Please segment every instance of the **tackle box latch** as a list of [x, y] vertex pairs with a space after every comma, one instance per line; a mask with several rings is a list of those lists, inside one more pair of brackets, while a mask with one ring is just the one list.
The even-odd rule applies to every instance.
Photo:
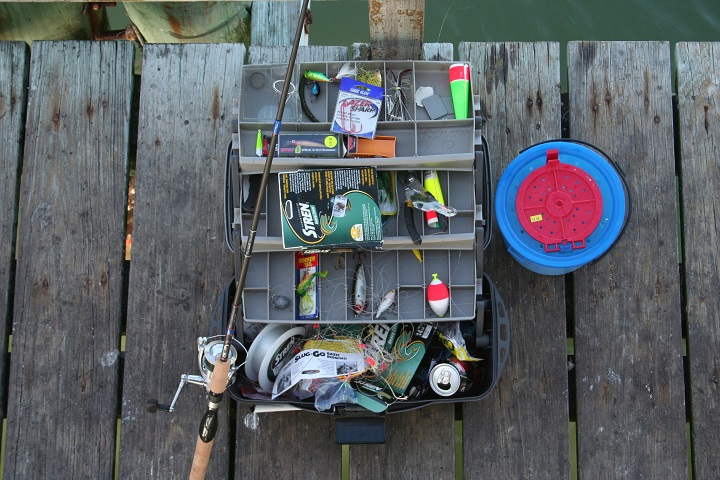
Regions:
[[336, 408], [336, 444], [382, 444], [386, 443], [386, 426], [384, 414], [373, 414], [364, 409], [350, 409], [346, 407]]

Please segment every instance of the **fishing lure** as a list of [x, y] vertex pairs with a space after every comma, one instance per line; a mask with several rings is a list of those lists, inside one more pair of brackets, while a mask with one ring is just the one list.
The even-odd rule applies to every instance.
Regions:
[[310, 87], [311, 93], [313, 95], [313, 99], [315, 99], [319, 96], [320, 92], [318, 84], [316, 81], [311, 81], [305, 76], [303, 76], [300, 81], [299, 90], [300, 102], [302, 111], [308, 118], [312, 122], [319, 122], [319, 120], [308, 107], [305, 95], [305, 90]]
[[382, 215], [396, 215], [398, 208], [396, 198], [396, 192], [394, 187], [396, 183], [396, 176], [395, 172], [385, 171], [377, 172], [378, 192], [378, 204]]
[[367, 71], [361, 68], [359, 68], [357, 72], [357, 80], [364, 83], [376, 86], [382, 87], [382, 74], [380, 70], [376, 69], [373, 71]]
[[391, 307], [394, 303], [397, 297], [397, 293], [396, 289], [392, 289], [384, 295], [378, 305], [376, 314], [375, 319], [379, 319], [381, 315]]
[[320, 72], [312, 70], [306, 70], [303, 77], [310, 81], [319, 82], [330, 82], [333, 80]]
[[316, 100], [320, 94], [320, 90], [319, 83], [327, 83], [334, 82], [346, 77], [354, 77], [356, 72], [355, 68], [349, 63], [345, 63], [341, 67], [336, 75], [331, 78], [321, 72], [313, 70], [306, 70], [300, 80], [299, 90], [301, 107], [303, 112], [312, 123], [321, 121], [312, 113], [307, 104], [305, 89], [309, 89], [312, 96], [312, 103]]
[[438, 273], [432, 273], [433, 279], [430, 283], [427, 289], [427, 297], [429, 305], [435, 314], [439, 317], [443, 317], [447, 311], [449, 306], [449, 291], [446, 284], [438, 278]]
[[[320, 122], [307, 105], [305, 89], [309, 89], [312, 96], [311, 102], [315, 101], [321, 93], [319, 83], [329, 83], [336, 82], [343, 78], [355, 77], [356, 73], [356, 68], [349, 63], [345, 63], [340, 68], [337, 74], [331, 78], [321, 72], [313, 70], [305, 70], [300, 80], [299, 93], [300, 97], [301, 109], [311, 122]], [[379, 70], [376, 70], [377, 74], [379, 74]]]
[[331, 78], [320, 72], [313, 70], [307, 70], [304, 72], [304, 76], [307, 80], [317, 82], [334, 82], [346, 77], [354, 77], [356, 72], [355, 68], [350, 65], [350, 63], [346, 63], [341, 66], [338, 72], [335, 76]]
[[313, 280], [317, 277], [324, 278], [328, 273], [327, 269], [322, 271], [311, 273], [306, 275], [301, 282], [299, 282], [296, 288], [296, 294], [299, 296], [304, 296], [313, 285]]
[[356, 266], [352, 292], [352, 309], [357, 316], [366, 310], [367, 296], [367, 284], [363, 265], [360, 261], [357, 266]]
[[386, 69], [386, 77], [388, 84], [387, 94], [385, 95], [386, 103], [387, 118], [390, 120], [404, 120], [413, 118], [408, 106], [413, 104], [412, 98], [413, 94], [412, 69], [406, 69], [402, 71], [398, 75], [390, 69]]
[[336, 81], [342, 78], [351, 77], [355, 77], [356, 73], [356, 69], [349, 63], [344, 63], [339, 70], [337, 74], [333, 77], [333, 81]]

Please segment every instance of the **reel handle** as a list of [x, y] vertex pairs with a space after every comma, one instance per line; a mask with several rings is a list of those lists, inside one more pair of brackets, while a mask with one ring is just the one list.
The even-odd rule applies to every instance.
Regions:
[[151, 413], [155, 413], [160, 410], [171, 412], [173, 409], [171, 405], [164, 404], [160, 404], [157, 399], [148, 399], [146, 407], [147, 411]]
[[158, 409], [169, 412], [174, 412], [175, 405], [184, 386], [188, 383], [206, 387], [206, 382], [201, 376], [195, 375], [182, 374], [178, 388], [170, 405], [160, 404], [157, 399], [149, 399], [147, 402], [146, 409], [151, 413], [156, 413]]

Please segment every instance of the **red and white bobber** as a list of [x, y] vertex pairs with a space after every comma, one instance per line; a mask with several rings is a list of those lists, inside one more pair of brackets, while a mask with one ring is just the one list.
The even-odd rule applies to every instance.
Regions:
[[435, 314], [439, 317], [443, 317], [449, 308], [449, 291], [445, 283], [438, 279], [438, 274], [432, 273], [433, 279], [428, 286], [427, 293], [428, 303]]

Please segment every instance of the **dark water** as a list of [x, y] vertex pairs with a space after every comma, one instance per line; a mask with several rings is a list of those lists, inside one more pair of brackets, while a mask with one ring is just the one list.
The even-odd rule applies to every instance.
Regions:
[[[560, 41], [562, 81], [566, 85], [566, 42], [573, 40], [654, 40], [670, 42], [671, 49], [679, 41], [720, 41], [720, 0], [506, 0], [498, 1], [476, 0], [426, 0], [425, 9], [424, 42], [438, 42], [453, 43], [456, 54], [459, 42], [530, 41]], [[367, 0], [318, 0], [311, 3], [313, 22], [310, 32], [310, 45], [350, 45], [354, 42], [370, 42]], [[114, 28], [123, 28], [129, 23], [122, 8], [108, 9]]]
[[[566, 42], [574, 40], [648, 40], [669, 41], [672, 47], [678, 41], [720, 41], [720, 0], [545, 0], [512, 0], [494, 1], [472, 0], [426, 0], [424, 42], [444, 42], [454, 44], [456, 57], [459, 42], [468, 41], [488, 42], [499, 41], [558, 41], [561, 45], [561, 61], [565, 61]], [[337, 0], [312, 2], [313, 21], [309, 43], [316, 45], [348, 45], [354, 42], [369, 42], [368, 3], [361, 0]], [[565, 84], [565, 68], [563, 67], [563, 81]]]
[[[570, 40], [666, 40], [672, 43], [679, 41], [720, 41], [720, 0], [555, 0], [551, 1], [529, 0], [480, 1], [476, 0], [426, 0], [424, 42], [448, 42], [456, 45], [462, 41], [558, 41], [564, 43]], [[313, 1], [312, 8], [314, 20], [310, 37], [311, 45], [341, 45], [369, 41], [367, 2], [361, 0]]]

